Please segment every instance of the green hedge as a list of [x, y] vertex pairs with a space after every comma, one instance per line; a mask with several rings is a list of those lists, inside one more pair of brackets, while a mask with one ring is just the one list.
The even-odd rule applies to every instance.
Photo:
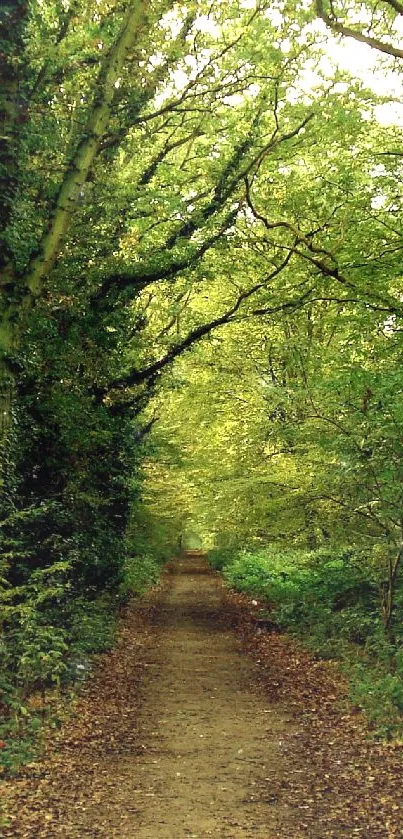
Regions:
[[[327, 548], [314, 551], [291, 550], [287, 551], [273, 546], [264, 550], [235, 552], [213, 551], [210, 556], [212, 566], [222, 571], [224, 578], [230, 586], [264, 602], [270, 607], [272, 619], [281, 629], [297, 636], [320, 657], [341, 659], [350, 679], [352, 700], [364, 708], [380, 733], [387, 736], [403, 730], [403, 624], [396, 621], [395, 639], [393, 645], [385, 634], [381, 617], [379, 593], [380, 584], [379, 575], [368, 553], [348, 547]], [[396, 611], [403, 605], [403, 589], [397, 592]]]

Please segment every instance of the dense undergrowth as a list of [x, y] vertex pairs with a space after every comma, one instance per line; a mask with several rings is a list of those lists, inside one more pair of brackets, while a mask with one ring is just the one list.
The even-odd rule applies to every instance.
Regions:
[[[224, 565], [228, 582], [270, 602], [278, 625], [305, 638], [323, 655], [341, 656], [352, 672], [352, 692], [385, 734], [397, 729], [403, 704], [401, 634], [393, 614], [401, 610], [403, 591], [394, 590], [403, 556], [403, 441], [401, 229], [401, 127], [379, 122], [377, 111], [385, 100], [341, 67], [322, 71], [306, 99], [305, 67], [321, 65], [325, 34], [315, 28], [316, 9], [281, 3], [273, 14], [266, 3], [176, 3], [26, 2], [10, 1], [0, 13], [1, 66], [0, 211], [0, 609], [1, 759], [14, 768], [53, 707], [49, 697], [75, 684], [90, 671], [90, 656], [113, 645], [119, 604], [157, 579], [159, 566], [187, 523], [193, 522], [207, 540], [234, 533], [239, 544], [269, 539], [309, 546], [321, 541], [383, 540], [395, 553], [363, 558], [358, 551], [243, 554]], [[367, 11], [375, 27], [371, 48], [387, 37], [398, 10], [392, 1], [383, 16]]]
[[[0, 648], [0, 762], [7, 771], [15, 771], [35, 754], [46, 725], [57, 725], [67, 699], [91, 673], [91, 657], [114, 646], [119, 606], [157, 581], [162, 563], [170, 556], [169, 538], [148, 518], [142, 500], [141, 462], [148, 444], [144, 430], [133, 408], [126, 416], [93, 398], [84, 366], [80, 361], [82, 335], [61, 329], [59, 310], [41, 311], [39, 306], [32, 316], [31, 332], [27, 333], [23, 359], [27, 372], [21, 373], [6, 461], [0, 481], [0, 531], [2, 551], [0, 561], [0, 606], [2, 617]], [[80, 377], [74, 372], [81, 363]]]
[[[315, 653], [325, 658], [339, 659], [349, 678], [351, 700], [365, 711], [378, 735], [389, 737], [402, 735], [403, 727], [403, 626], [396, 620], [391, 634], [385, 631], [380, 608], [382, 585], [374, 556], [372, 563], [368, 561], [368, 552], [351, 548], [323, 548], [311, 551], [295, 550], [284, 551], [274, 546], [257, 552], [221, 550], [212, 550], [209, 556], [212, 566], [222, 572], [225, 579], [231, 586], [258, 599], [274, 624], [280, 629], [296, 636]], [[403, 588], [399, 588], [395, 600], [395, 613], [399, 613], [403, 604]]]
[[[94, 655], [111, 649], [115, 643], [120, 607], [132, 596], [140, 595], [158, 580], [163, 559], [156, 556], [145, 555], [127, 557], [119, 586], [101, 594], [85, 591], [80, 597], [75, 591], [66, 593], [65, 580], [66, 569], [63, 563], [32, 575], [28, 585], [17, 592], [13, 591], [13, 603], [5, 608], [8, 630], [1, 648], [1, 687], [0, 754], [3, 770], [14, 772], [24, 763], [32, 759], [40, 748], [41, 738], [45, 728], [58, 726], [70, 702], [91, 673]], [[18, 593], [19, 603], [14, 603]]]

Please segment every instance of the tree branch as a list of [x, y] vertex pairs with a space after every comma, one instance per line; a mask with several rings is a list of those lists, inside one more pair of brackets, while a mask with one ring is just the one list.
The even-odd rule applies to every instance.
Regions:
[[[333, 31], [344, 36], [353, 38], [355, 40], [367, 44], [368, 46], [381, 52], [399, 58], [403, 58], [403, 50], [365, 34], [351, 27], [345, 26], [332, 16], [327, 13], [324, 8], [323, 0], [315, 0], [316, 13], [326, 24]], [[389, 4], [398, 11], [399, 14], [403, 14], [401, 5], [393, 0], [389, 0]]]
[[[233, 306], [222, 315], [205, 324], [200, 325], [191, 331], [182, 341], [175, 345], [160, 359], [141, 369], [135, 369], [125, 376], [110, 382], [108, 386], [104, 391], [104, 395], [113, 390], [119, 390], [137, 385], [153, 377], [174, 361], [180, 355], [215, 329], [232, 321], [244, 302], [264, 287], [282, 271], [288, 264], [292, 254], [288, 254], [280, 265], [273, 270], [265, 279], [239, 295]], [[306, 293], [300, 298], [272, 307], [272, 313], [284, 310], [291, 307], [296, 308], [305, 300]]]
[[[280, 245], [276, 243], [278, 247], [289, 250], [314, 266], [324, 275], [332, 278], [345, 287], [362, 296], [361, 303], [375, 309], [403, 316], [403, 308], [395, 301], [380, 295], [361, 290], [357, 285], [342, 274], [339, 269], [337, 259], [331, 251], [315, 245], [312, 239], [312, 233], [306, 235], [294, 224], [283, 220], [271, 222], [255, 208], [250, 191], [250, 185], [247, 178], [245, 178], [246, 190], [246, 202], [254, 217], [263, 223], [267, 231], [272, 231], [276, 229], [285, 229], [292, 233], [294, 240], [292, 245]], [[298, 245], [305, 245], [306, 251], [300, 249]], [[325, 259], [332, 263], [328, 264]], [[375, 304], [369, 301], [376, 301]]]
[[113, 274], [105, 278], [99, 290], [92, 296], [91, 304], [95, 309], [102, 300], [106, 304], [105, 299], [114, 286], [119, 293], [132, 286], [135, 292], [141, 291], [152, 283], [164, 280], [171, 280], [180, 272], [194, 268], [205, 254], [223, 235], [235, 220], [239, 210], [238, 206], [228, 213], [219, 229], [204, 241], [201, 245], [182, 257], [174, 260], [164, 267], [140, 267], [135, 270]]
[[[230, 160], [226, 165], [221, 175], [210, 200], [203, 209], [198, 208], [193, 215], [181, 223], [178, 229], [172, 233], [163, 246], [164, 251], [169, 251], [181, 240], [188, 241], [197, 230], [202, 229], [209, 219], [218, 213], [233, 194], [241, 181], [246, 181], [248, 175], [252, 169], [257, 170], [268, 153], [282, 143], [292, 139], [300, 133], [313, 117], [313, 113], [309, 114], [293, 129], [277, 137], [277, 128], [269, 140], [240, 171], [236, 171], [252, 143], [254, 130], [258, 127], [260, 120], [260, 110], [254, 120], [248, 137], [236, 147]], [[105, 278], [100, 289], [93, 296], [94, 305], [106, 297], [114, 286], [120, 291], [132, 286], [137, 290], [141, 290], [149, 284], [157, 281], [171, 279], [181, 271], [194, 267], [206, 252], [218, 241], [221, 236], [235, 220], [239, 210], [238, 206], [235, 210], [230, 210], [218, 232], [212, 235], [191, 254], [175, 260], [164, 267], [146, 269], [136, 268], [135, 272], [115, 274]]]
[[25, 276], [25, 282], [34, 298], [40, 293], [44, 278], [51, 270], [57, 257], [60, 245], [68, 226], [80, 189], [87, 179], [96, 156], [110, 118], [111, 108], [116, 91], [115, 84], [124, 64], [127, 52], [131, 47], [141, 26], [145, 12], [145, 0], [138, 0], [130, 5], [126, 13], [118, 38], [110, 50], [101, 69], [98, 81], [98, 94], [88, 120], [84, 135], [60, 189], [53, 214], [48, 228], [43, 238], [39, 254], [32, 259]]

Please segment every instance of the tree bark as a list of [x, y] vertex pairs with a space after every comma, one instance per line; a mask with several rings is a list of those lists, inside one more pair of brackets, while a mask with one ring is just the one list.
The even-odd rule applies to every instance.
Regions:
[[[106, 56], [98, 77], [94, 104], [83, 132], [82, 139], [72, 159], [67, 173], [60, 188], [54, 208], [38, 251], [32, 258], [23, 275], [19, 277], [8, 263], [0, 275], [0, 286], [2, 294], [0, 316], [0, 428], [3, 440], [10, 425], [10, 411], [15, 378], [13, 356], [17, 351], [27, 315], [42, 292], [44, 284], [56, 261], [73, 213], [81, 189], [88, 177], [109, 123], [113, 101], [116, 91], [115, 84], [119, 78], [126, 59], [145, 20], [147, 3], [143, 0], [134, 0], [126, 10], [119, 35]], [[19, 81], [11, 75], [6, 101], [11, 101], [13, 91]], [[10, 120], [14, 114], [10, 105]], [[15, 4], [22, 8], [23, 3]]]
[[23, 34], [27, 16], [27, 0], [3, 0], [0, 10], [0, 270], [4, 270], [10, 259], [5, 233], [10, 217], [17, 181], [18, 160], [17, 155], [17, 138], [19, 127], [25, 119], [25, 105], [22, 80], [18, 67], [23, 47]]
[[115, 85], [122, 71], [125, 60], [145, 17], [145, 0], [138, 0], [129, 6], [123, 20], [122, 29], [101, 70], [97, 85], [97, 92], [94, 106], [84, 131], [83, 138], [72, 160], [67, 174], [61, 187], [49, 225], [48, 230], [42, 240], [40, 251], [31, 261], [25, 279], [26, 285], [32, 297], [37, 297], [41, 292], [44, 280], [52, 269], [58, 255], [60, 246], [69, 224], [81, 188], [86, 181], [99, 149], [101, 140], [104, 136], [110, 120], [112, 103], [116, 92]]
[[[326, 24], [333, 31], [343, 36], [352, 38], [357, 41], [366, 44], [373, 49], [391, 56], [398, 58], [403, 58], [403, 50], [391, 44], [370, 36], [352, 27], [342, 24], [334, 15], [331, 3], [330, 6], [331, 14], [325, 11], [323, 0], [316, 0], [316, 13]], [[402, 6], [392, 0], [386, 0], [386, 4], [397, 10], [398, 14], [402, 14]]]
[[[389, 640], [393, 644], [395, 643], [394, 626], [394, 617], [395, 595], [398, 574], [403, 556], [403, 539], [402, 539], [395, 557], [389, 556], [388, 561], [388, 576], [386, 582], [383, 587], [382, 596], [382, 605], [384, 628]], [[403, 523], [402, 525], [402, 536], [403, 534]]]

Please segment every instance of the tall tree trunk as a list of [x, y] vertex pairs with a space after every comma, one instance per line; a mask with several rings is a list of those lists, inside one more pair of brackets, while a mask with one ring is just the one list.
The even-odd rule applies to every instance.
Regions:
[[58, 255], [61, 243], [67, 230], [81, 189], [88, 177], [109, 123], [112, 103], [116, 92], [115, 84], [118, 80], [128, 53], [132, 48], [135, 38], [145, 19], [146, 0], [138, 0], [129, 6], [125, 14], [119, 35], [108, 54], [98, 77], [94, 104], [83, 133], [83, 138], [76, 151], [60, 189], [53, 213], [50, 219], [47, 231], [42, 240], [39, 252], [32, 259], [25, 276], [25, 282], [29, 295], [35, 298], [40, 295], [44, 281], [52, 269]]
[[[14, 293], [14, 276], [12, 258], [8, 245], [6, 232], [11, 216], [18, 183], [18, 137], [20, 130], [26, 119], [27, 105], [25, 98], [25, 72], [23, 59], [24, 31], [28, 16], [28, 0], [2, 0], [0, 11], [0, 270], [2, 293], [0, 312], [5, 312]], [[11, 421], [11, 410], [14, 386], [14, 377], [8, 353], [5, 348], [11, 346], [13, 328], [12, 323], [7, 320], [3, 323], [0, 317], [0, 456], [3, 463], [2, 451], [3, 445], [8, 439]], [[0, 480], [2, 485], [4, 478], [0, 465]]]
[[395, 599], [395, 593], [398, 574], [400, 565], [403, 558], [403, 524], [402, 527], [402, 540], [399, 546], [398, 551], [394, 558], [390, 556], [388, 560], [388, 577], [383, 591], [382, 600], [383, 618], [386, 633], [392, 644], [395, 640], [394, 635], [394, 628], [393, 624]]
[[24, 98], [23, 81], [19, 67], [22, 63], [23, 37], [27, 14], [27, 0], [3, 0], [0, 9], [0, 270], [4, 270], [10, 260], [5, 234], [12, 208], [16, 188], [18, 164], [17, 153], [18, 149], [17, 138], [19, 127], [25, 119], [26, 106]]
[[[3, 440], [10, 426], [11, 416], [10, 411], [15, 378], [13, 356], [17, 351], [27, 315], [42, 292], [44, 283], [49, 275], [57, 258], [76, 205], [80, 190], [87, 179], [98, 152], [109, 123], [113, 101], [116, 91], [115, 85], [121, 74], [125, 60], [132, 47], [146, 17], [147, 0], [133, 0], [129, 5], [124, 15], [120, 32], [105, 58], [98, 77], [93, 106], [84, 129], [81, 141], [73, 157], [60, 189], [50, 218], [37, 253], [33, 255], [23, 275], [19, 276], [6, 264], [0, 274], [0, 286], [2, 294], [0, 313], [0, 426]], [[19, 81], [10, 74], [8, 101], [12, 100], [12, 91]], [[9, 106], [10, 120], [14, 110]], [[23, 3], [14, 3], [22, 10]]]

